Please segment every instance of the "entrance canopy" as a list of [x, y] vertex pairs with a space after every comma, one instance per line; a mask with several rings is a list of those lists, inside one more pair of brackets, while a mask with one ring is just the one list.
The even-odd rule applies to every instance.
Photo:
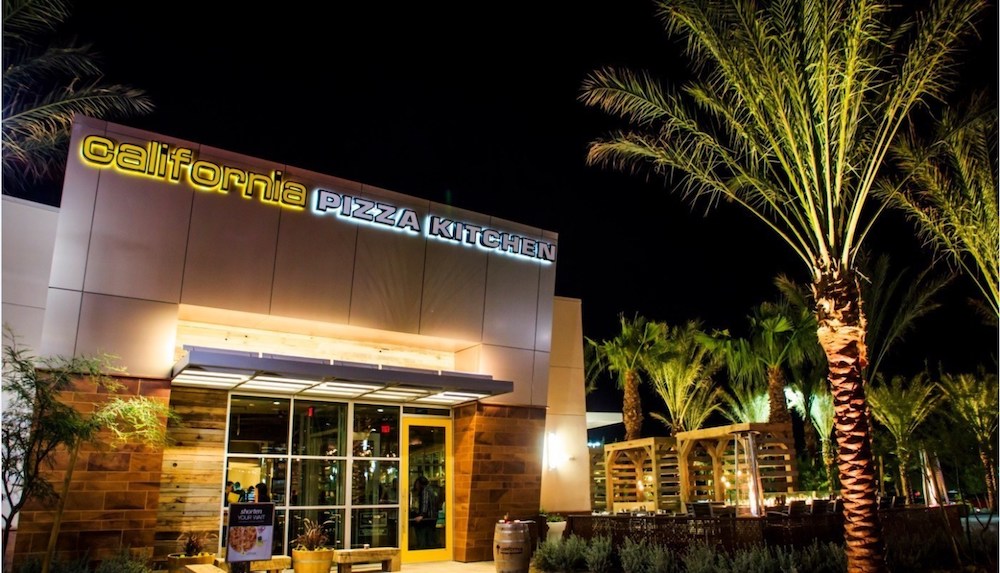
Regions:
[[490, 375], [408, 368], [320, 359], [185, 346], [186, 355], [172, 368], [172, 385], [243, 391], [265, 392], [306, 397], [322, 397], [348, 399], [363, 399], [431, 405], [453, 406], [513, 391], [513, 381], [494, 380]]

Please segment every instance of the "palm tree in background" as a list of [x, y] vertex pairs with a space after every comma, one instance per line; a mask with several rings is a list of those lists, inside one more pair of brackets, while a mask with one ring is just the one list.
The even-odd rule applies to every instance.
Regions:
[[646, 365], [665, 351], [665, 326], [637, 315], [629, 321], [622, 313], [619, 317], [621, 331], [615, 338], [599, 342], [587, 338], [587, 343], [593, 350], [593, 359], [591, 363], [596, 368], [614, 375], [623, 393], [623, 421], [626, 429], [625, 440], [632, 440], [640, 438], [643, 419], [643, 413], [639, 388]]
[[898, 461], [900, 485], [907, 504], [911, 501], [908, 471], [913, 454], [916, 450], [914, 435], [919, 426], [934, 412], [940, 399], [934, 384], [929, 381], [926, 373], [920, 373], [907, 381], [901, 376], [894, 376], [888, 383], [884, 383], [883, 377], [877, 375], [869, 389], [868, 396], [872, 412], [876, 420], [893, 436], [895, 443], [894, 453]]
[[766, 423], [770, 420], [771, 406], [767, 390], [758, 384], [746, 379], [742, 379], [731, 382], [728, 393], [724, 391], [721, 396], [723, 402], [722, 415], [734, 423]]
[[3, 0], [3, 108], [2, 126], [3, 148], [3, 194], [22, 195], [35, 185], [54, 179], [64, 173], [69, 137], [74, 116], [80, 114], [100, 119], [118, 119], [147, 114], [153, 110], [153, 105], [143, 91], [122, 85], [104, 83], [96, 55], [88, 45], [54, 45], [55, 33], [71, 14], [67, 0]]
[[983, 466], [988, 506], [993, 511], [997, 511], [997, 465], [996, 436], [1000, 414], [997, 407], [1000, 391], [997, 374], [981, 368], [976, 374], [966, 373], [953, 375], [949, 374], [942, 374], [938, 384], [948, 404], [947, 414], [957, 423], [963, 425], [972, 431], [976, 439], [980, 460]]
[[1000, 234], [1000, 201], [998, 197], [998, 143], [996, 102], [990, 102], [984, 94], [975, 94], [966, 108], [947, 108], [939, 120], [933, 122], [934, 134], [922, 137], [914, 127], [893, 148], [893, 158], [905, 176], [901, 180], [884, 182], [880, 189], [893, 206], [902, 209], [915, 224], [920, 235], [939, 252], [956, 264], [973, 280], [983, 297], [977, 306], [990, 323], [995, 323], [1000, 313], [1000, 292], [997, 287], [1000, 270], [1000, 250], [997, 245]]
[[786, 389], [786, 395], [789, 404], [815, 431], [820, 443], [822, 461], [829, 487], [833, 490], [837, 477], [835, 469], [836, 459], [833, 442], [834, 408], [832, 395], [825, 385], [819, 383], [822, 379], [816, 378], [817, 383], [809, 390], [804, 390], [798, 385], [789, 385]]
[[650, 168], [659, 175], [681, 172], [685, 184], [675, 188], [689, 201], [705, 200], [709, 208], [724, 199], [747, 210], [786, 242], [809, 270], [814, 297], [818, 339], [827, 357], [834, 404], [840, 480], [844, 498], [845, 536], [848, 568], [853, 571], [885, 571], [883, 539], [876, 506], [876, 474], [872, 455], [863, 374], [867, 361], [866, 328], [856, 264], [859, 248], [881, 210], [869, 201], [889, 147], [915, 107], [932, 98], [943, 99], [952, 80], [960, 41], [973, 30], [973, 19], [987, 6], [983, 0], [937, 0], [932, 8], [916, 15], [902, 14], [889, 2], [854, 0], [778, 0], [761, 4], [734, 0], [658, 0], [657, 11], [669, 34], [682, 38], [699, 74], [679, 91], [665, 91], [649, 74], [608, 68], [590, 73], [584, 82], [581, 101], [627, 120], [630, 127], [590, 144], [587, 162], [622, 169]]
[[785, 399], [785, 367], [803, 361], [803, 339], [815, 341], [815, 322], [810, 315], [798, 317], [785, 299], [778, 302], [763, 302], [756, 307], [749, 319], [749, 337], [732, 339], [727, 332], [717, 333], [704, 342], [724, 354], [732, 380], [755, 386], [764, 384], [769, 405], [769, 418], [761, 421], [773, 423], [790, 423], [791, 419]]
[[648, 372], [653, 387], [662, 400], [666, 409], [665, 413], [650, 414], [669, 428], [671, 435], [700, 428], [719, 407], [722, 397], [722, 390], [716, 386], [712, 378], [723, 366], [725, 358], [701, 342], [704, 336], [698, 321], [689, 321], [683, 325], [671, 326], [663, 325], [667, 351], [660, 354], [658, 359], [650, 362]]

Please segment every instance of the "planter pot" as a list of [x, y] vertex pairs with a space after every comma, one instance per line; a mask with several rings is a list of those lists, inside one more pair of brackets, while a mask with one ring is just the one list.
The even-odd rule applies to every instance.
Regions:
[[292, 564], [293, 570], [297, 573], [329, 573], [332, 563], [335, 549], [330, 548], [313, 550], [304, 550], [292, 549]]
[[184, 573], [186, 565], [197, 564], [214, 564], [215, 554], [205, 554], [194, 556], [187, 556], [179, 554], [169, 554], [167, 557], [167, 569], [169, 573]]
[[567, 523], [565, 520], [560, 522], [548, 522], [547, 525], [548, 530], [546, 538], [547, 543], [557, 542], [562, 539]]

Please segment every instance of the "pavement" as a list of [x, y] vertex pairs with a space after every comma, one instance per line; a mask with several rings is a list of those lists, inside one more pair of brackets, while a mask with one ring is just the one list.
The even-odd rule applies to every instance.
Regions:
[[452, 561], [439, 561], [437, 562], [413, 563], [403, 563], [401, 567], [402, 573], [496, 573], [496, 567], [494, 561], [471, 562], [467, 563]]

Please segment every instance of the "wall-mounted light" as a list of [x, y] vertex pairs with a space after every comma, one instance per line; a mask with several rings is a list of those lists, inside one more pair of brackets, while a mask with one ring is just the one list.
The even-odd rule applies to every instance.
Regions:
[[568, 454], [561, 438], [556, 432], [548, 432], [546, 436], [544, 453], [545, 465], [549, 470], [555, 470], [571, 459]]

